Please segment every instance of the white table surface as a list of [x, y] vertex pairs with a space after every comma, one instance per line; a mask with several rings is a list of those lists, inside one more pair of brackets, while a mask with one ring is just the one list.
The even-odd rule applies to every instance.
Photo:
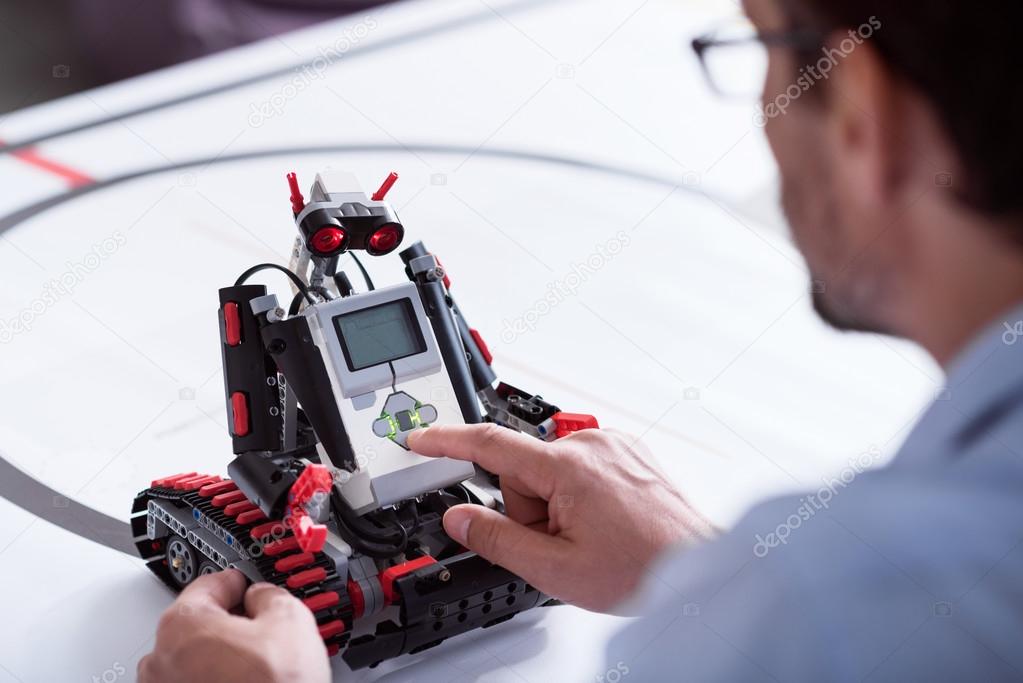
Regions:
[[[420, 0], [404, 2], [0, 117], [0, 138], [9, 143], [44, 138], [34, 152], [103, 181], [138, 170], [212, 160], [121, 182], [42, 209], [0, 234], [0, 322], [25, 314], [52, 280], [73, 275], [74, 286], [32, 314], [32, 327], [0, 346], [4, 399], [0, 446], [4, 458], [66, 496], [125, 520], [134, 494], [156, 476], [195, 469], [221, 473], [229, 459], [215, 320], [216, 290], [256, 261], [285, 261], [293, 234], [283, 173], [296, 169], [305, 186], [326, 165], [355, 171], [369, 188], [393, 168], [403, 174], [391, 197], [410, 233], [444, 257], [461, 307], [490, 343], [501, 378], [641, 436], [667, 471], [707, 515], [727, 527], [758, 499], [788, 490], [820, 488], [822, 478], [875, 447], [890, 457], [920, 409], [941, 388], [941, 373], [916, 347], [875, 337], [834, 334], [812, 316], [805, 270], [774, 209], [775, 171], [750, 106], [724, 105], [710, 96], [684, 43], [736, 7], [725, 0], [565, 1]], [[0, 499], [0, 610], [7, 626], [0, 642], [0, 681], [130, 680], [170, 595], [136, 559], [84, 540]], [[561, 607], [519, 616], [507, 625], [450, 640], [438, 648], [353, 674], [337, 663], [336, 680], [592, 681], [617, 620]], [[68, 192], [67, 180], [11, 155], [0, 155], [0, 214], [10, 213]], [[275, 70], [277, 76], [96, 126], [88, 122]], [[314, 59], [345, 35], [360, 36], [351, 50], [316, 77], [286, 67]], [[370, 264], [378, 282], [397, 282], [404, 276], [395, 259]], [[109, 237], [121, 242], [92, 269], [75, 268]], [[244, 152], [335, 146], [336, 150], [228, 159]], [[256, 121], [252, 107], [273, 100], [283, 106], [265, 121]], [[572, 287], [571, 294], [543, 304], [553, 284]], [[506, 331], [519, 318], [532, 322], [524, 334]], [[624, 247], [612, 258], [594, 256], [618, 243]]]

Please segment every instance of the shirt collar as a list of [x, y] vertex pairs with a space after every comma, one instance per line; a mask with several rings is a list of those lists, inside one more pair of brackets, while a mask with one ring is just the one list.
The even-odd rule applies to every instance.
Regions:
[[965, 446], [981, 425], [984, 418], [1006, 402], [1023, 393], [1023, 304], [1003, 314], [986, 328], [956, 358], [949, 367], [945, 387], [910, 434], [892, 465], [899, 466], [929, 461], [941, 456], [950, 457]]

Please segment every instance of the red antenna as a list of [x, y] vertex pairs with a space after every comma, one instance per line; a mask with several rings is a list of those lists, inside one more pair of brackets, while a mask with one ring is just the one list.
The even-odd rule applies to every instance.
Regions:
[[300, 189], [296, 174], [293, 172], [287, 174], [287, 178], [291, 192], [291, 197], [290, 197], [293, 213], [296, 215], [302, 211], [305, 205], [305, 201]]
[[387, 194], [398, 180], [399, 176], [396, 172], [391, 172], [377, 191], [371, 196], [372, 201], [383, 201]]

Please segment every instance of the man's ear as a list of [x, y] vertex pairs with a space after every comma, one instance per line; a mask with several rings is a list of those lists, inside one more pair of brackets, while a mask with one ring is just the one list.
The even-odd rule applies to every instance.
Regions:
[[[862, 201], [880, 209], [898, 194], [906, 176], [905, 152], [906, 139], [901, 130], [904, 123], [900, 114], [900, 93], [895, 79], [875, 48], [868, 40], [857, 44], [845, 34], [837, 33], [830, 37], [825, 51], [840, 62], [823, 87], [827, 89], [828, 134], [834, 157], [840, 191], [854, 193]], [[856, 44], [852, 50], [845, 49], [852, 44]]]

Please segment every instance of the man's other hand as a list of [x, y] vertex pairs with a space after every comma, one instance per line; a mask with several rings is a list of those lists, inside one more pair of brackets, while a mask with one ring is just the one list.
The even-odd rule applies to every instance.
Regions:
[[[326, 650], [311, 612], [297, 599], [281, 588], [263, 583], [246, 588], [245, 577], [235, 569], [199, 577], [187, 587], [160, 619], [154, 651], [139, 661], [138, 680], [143, 683], [199, 682], [203, 681], [269, 683], [301, 681], [305, 683], [322, 683], [330, 680], [330, 669]], [[237, 616], [229, 611], [244, 609], [244, 616]]]
[[668, 480], [652, 464], [649, 454], [634, 438], [612, 430], [584, 430], [549, 444], [492, 424], [462, 426], [435, 426], [411, 433], [408, 444], [415, 453], [471, 461], [500, 476], [507, 516], [478, 505], [459, 505], [448, 510], [443, 520], [447, 534], [474, 552], [516, 574], [549, 595], [590, 610], [610, 611], [634, 592], [652, 562], [666, 548], [679, 542], [705, 540], [715, 532], [711, 525], [694, 510]]

